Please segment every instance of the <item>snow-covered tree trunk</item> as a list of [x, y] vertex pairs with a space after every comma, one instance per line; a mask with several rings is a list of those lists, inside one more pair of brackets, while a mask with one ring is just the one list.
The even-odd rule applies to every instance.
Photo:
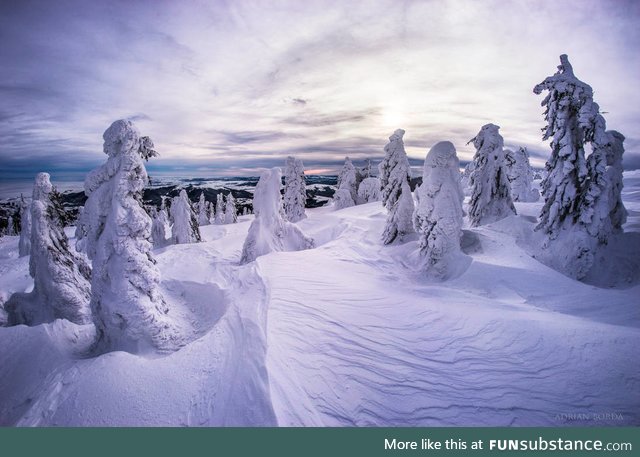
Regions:
[[225, 224], [232, 224], [237, 222], [237, 210], [235, 200], [231, 192], [227, 196], [226, 201], [224, 218]]
[[224, 219], [224, 213], [225, 207], [222, 193], [218, 193], [216, 197], [216, 201], [214, 221], [215, 224], [224, 224], [225, 220]]
[[205, 197], [204, 192], [201, 192], [198, 205], [198, 222], [199, 226], [209, 225], [210, 221], [209, 220], [209, 216], [207, 211], [208, 207]]
[[462, 234], [463, 212], [462, 204], [464, 197], [460, 182], [459, 163], [454, 145], [450, 142], [444, 141], [433, 146], [427, 155], [424, 165], [423, 178], [423, 183], [416, 192], [418, 202], [413, 217], [415, 229], [419, 236], [420, 253], [424, 260], [423, 267], [428, 275], [442, 279], [450, 277], [454, 272], [458, 261], [462, 256], [460, 248], [460, 241]]
[[189, 200], [186, 192], [183, 188], [179, 194], [172, 200], [171, 211], [171, 215], [173, 220], [172, 231], [172, 240], [174, 244], [184, 244], [200, 242], [201, 238], [198, 222], [198, 220]]
[[285, 220], [280, 191], [281, 183], [281, 170], [277, 167], [262, 173], [254, 193], [253, 205], [255, 217], [249, 229], [248, 234], [243, 246], [241, 258], [241, 263], [249, 263], [258, 257], [274, 251], [297, 251], [312, 248], [314, 244], [312, 239], [308, 237], [294, 224]]
[[306, 198], [306, 184], [304, 172], [304, 167], [302, 161], [293, 157], [288, 157], [286, 161], [285, 176], [284, 207], [285, 215], [288, 221], [295, 223], [307, 217], [305, 212]]
[[358, 199], [362, 204], [376, 202], [381, 200], [381, 184], [379, 179], [374, 177], [366, 177], [360, 184], [358, 191]]
[[[540, 215], [537, 229], [545, 232], [546, 238], [542, 253], [552, 265], [573, 278], [582, 279], [586, 277], [595, 262], [597, 251], [605, 245], [614, 230], [613, 226], [619, 223], [623, 207], [620, 198], [621, 183], [615, 183], [619, 178], [619, 171], [615, 171], [616, 165], [610, 172], [612, 176], [608, 178], [608, 163], [621, 163], [623, 150], [622, 135], [606, 132], [606, 123], [593, 99], [593, 92], [590, 86], [576, 78], [567, 56], [561, 55], [557, 73], [535, 86], [534, 93], [549, 92], [541, 104], [546, 107], [545, 116], [547, 122], [543, 139], [552, 138], [551, 144], [552, 154], [546, 165], [546, 176], [541, 184], [545, 202]], [[584, 144], [590, 142], [593, 150], [587, 161], [585, 155]]]
[[404, 130], [398, 128], [389, 138], [389, 142], [385, 147], [385, 157], [379, 166], [382, 191], [382, 203], [388, 211], [387, 221], [382, 237], [384, 244], [389, 244], [395, 241], [401, 241], [408, 235], [414, 233], [412, 219], [414, 204], [410, 188], [410, 168], [403, 141]]
[[30, 254], [31, 246], [31, 210], [30, 206], [21, 195], [21, 211], [20, 216], [21, 224], [19, 244], [19, 256], [21, 257], [26, 256]]
[[495, 222], [516, 213], [511, 197], [510, 186], [506, 169], [502, 136], [498, 133], [499, 127], [493, 124], [484, 125], [478, 134], [472, 141], [476, 150], [474, 158], [474, 169], [470, 176], [471, 194], [469, 205], [469, 216], [472, 227]]
[[29, 271], [34, 280], [34, 287], [31, 293], [14, 293], [5, 305], [5, 309], [8, 313], [9, 324], [21, 324], [34, 325], [59, 319], [65, 319], [78, 324], [89, 324], [92, 319], [89, 303], [90, 299], [90, 282], [91, 270], [82, 259], [71, 252], [60, 218], [63, 212], [59, 197], [50, 182], [49, 173], [40, 173], [36, 176], [31, 207], [31, 250], [29, 262]]
[[13, 216], [9, 215], [7, 222], [7, 236], [16, 236], [15, 222]]
[[152, 222], [141, 203], [143, 189], [148, 180], [143, 160], [155, 154], [147, 141], [142, 140], [138, 131], [130, 121], [120, 120], [113, 123], [104, 133], [104, 152], [108, 157], [107, 162], [90, 173], [85, 180], [85, 192], [88, 197], [84, 213], [89, 225], [86, 248], [93, 267], [91, 290], [92, 298], [91, 303], [100, 340], [96, 349], [104, 351], [117, 350], [140, 352], [150, 349], [171, 350], [177, 348], [182, 342], [177, 326], [159, 288], [160, 275], [152, 255], [151, 230]]

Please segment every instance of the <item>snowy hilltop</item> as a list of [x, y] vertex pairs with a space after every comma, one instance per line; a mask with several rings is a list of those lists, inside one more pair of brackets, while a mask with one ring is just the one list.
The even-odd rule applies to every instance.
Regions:
[[[87, 175], [74, 227], [47, 172], [36, 175], [31, 198], [15, 199], [0, 246], [0, 348], [0, 426], [599, 426], [640, 424], [640, 362], [637, 351], [640, 335], [640, 172], [623, 172], [624, 134], [608, 129], [590, 87], [576, 77], [567, 56], [562, 55], [557, 72], [534, 87], [534, 94], [544, 94], [544, 138], [551, 140], [544, 180], [534, 179], [526, 148], [505, 149], [499, 126], [491, 122], [468, 132], [476, 152], [472, 162], [461, 171], [457, 146], [446, 139], [422, 146], [422, 180], [416, 188], [404, 142], [405, 129], [380, 134], [378, 152], [363, 165], [347, 157], [334, 184], [311, 182], [299, 157], [282, 158], [283, 168], [263, 170], [251, 193], [237, 183], [215, 188], [191, 183], [144, 195], [150, 186], [146, 162], [159, 160], [154, 142], [128, 120], [117, 120], [103, 132], [103, 163]], [[320, 207], [311, 191], [326, 185], [335, 189]]]

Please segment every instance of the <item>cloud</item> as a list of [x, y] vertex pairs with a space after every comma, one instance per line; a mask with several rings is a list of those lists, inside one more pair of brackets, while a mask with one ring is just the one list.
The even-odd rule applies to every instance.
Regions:
[[[461, 161], [469, 160], [475, 151], [466, 143], [487, 122], [497, 123], [508, 146], [527, 146], [537, 167], [548, 158], [549, 146], [541, 140], [540, 128], [544, 126], [539, 97], [532, 94], [533, 86], [555, 71], [559, 54], [568, 52], [578, 76], [594, 87], [596, 100], [606, 112], [607, 125], [631, 137], [640, 130], [640, 92], [635, 90], [640, 72], [640, 4], [620, 1], [512, 2], [489, 0], [474, 2], [443, 1], [311, 2], [197, 2], [148, 1], [132, 2], [62, 0], [54, 2], [0, 2], [0, 97], [0, 164], [4, 176], [48, 168], [84, 171], [103, 160], [101, 134], [118, 117], [136, 121], [143, 134], [151, 136], [162, 156], [149, 167], [190, 169], [208, 167], [221, 174], [279, 163], [288, 153], [297, 155], [317, 167], [339, 167], [345, 156], [380, 158], [388, 136], [398, 127], [405, 128], [408, 155], [418, 163], [435, 142], [448, 139], [456, 145]], [[640, 142], [626, 140], [625, 167], [637, 167], [640, 155]]]

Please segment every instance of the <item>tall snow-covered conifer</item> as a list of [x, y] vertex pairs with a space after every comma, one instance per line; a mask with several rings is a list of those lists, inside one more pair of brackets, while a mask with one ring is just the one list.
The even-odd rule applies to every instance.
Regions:
[[312, 248], [314, 244], [312, 239], [308, 237], [294, 224], [285, 220], [280, 191], [281, 183], [281, 168], [273, 168], [262, 173], [254, 193], [253, 206], [255, 217], [250, 227], [242, 249], [241, 263], [249, 263], [258, 257], [274, 251], [297, 251]]
[[462, 256], [460, 245], [462, 233], [463, 212], [462, 205], [464, 197], [460, 182], [459, 163], [454, 145], [450, 142], [442, 141], [433, 146], [427, 155], [424, 165], [423, 178], [423, 183], [416, 192], [418, 202], [413, 217], [415, 229], [419, 236], [420, 253], [423, 258], [423, 268], [428, 275], [444, 280], [454, 273], [457, 259]]
[[92, 319], [89, 303], [90, 299], [90, 282], [91, 271], [84, 261], [70, 250], [61, 220], [63, 210], [57, 193], [51, 184], [48, 173], [40, 173], [36, 176], [31, 207], [31, 249], [29, 263], [29, 271], [34, 280], [34, 287], [31, 293], [14, 293], [5, 305], [5, 309], [8, 313], [9, 324], [21, 324], [34, 325], [59, 319], [65, 319], [78, 324], [89, 324]]
[[225, 207], [222, 193], [218, 193], [216, 197], [216, 202], [214, 219], [214, 223], [217, 224], [224, 224], [224, 215]]
[[382, 239], [385, 244], [389, 244], [397, 240], [401, 241], [408, 235], [414, 232], [412, 220], [414, 205], [410, 187], [410, 167], [404, 147], [403, 138], [405, 131], [399, 128], [389, 138], [389, 142], [384, 148], [385, 156], [379, 167], [382, 190], [382, 203], [388, 211], [388, 216]]
[[348, 191], [350, 195], [352, 201], [355, 203], [357, 199], [357, 172], [355, 167], [349, 157], [345, 157], [345, 163], [338, 176], [337, 181], [337, 189], [344, 189]]
[[[615, 156], [622, 157], [623, 149], [621, 135], [607, 132], [606, 123], [593, 99], [593, 90], [589, 85], [577, 79], [566, 55], [561, 55], [557, 72], [534, 87], [534, 93], [549, 92], [541, 104], [546, 107], [545, 116], [547, 122], [542, 139], [552, 138], [551, 144], [552, 154], [546, 165], [546, 176], [541, 184], [544, 203], [537, 228], [546, 234], [546, 241], [543, 249], [554, 266], [573, 278], [582, 279], [588, 274], [595, 261], [598, 249], [606, 245], [615, 225], [619, 219], [623, 208], [620, 198], [621, 183], [615, 183], [617, 178], [607, 178], [608, 163], [616, 162]], [[584, 146], [589, 141], [594, 152], [586, 160]], [[618, 177], [619, 172], [611, 169], [610, 173]]]
[[209, 225], [210, 221], [209, 222], [208, 207], [205, 197], [204, 192], [201, 192], [198, 204], [198, 222], [199, 226]]
[[30, 254], [31, 244], [31, 211], [30, 204], [26, 201], [22, 195], [21, 196], [20, 216], [21, 224], [19, 244], [19, 256], [21, 257], [26, 256]]
[[225, 211], [224, 218], [225, 224], [233, 224], [237, 222], [237, 211], [235, 199], [231, 192], [226, 196]]
[[285, 187], [283, 204], [286, 217], [288, 221], [295, 223], [307, 217], [305, 213], [306, 195], [306, 185], [304, 171], [304, 167], [302, 161], [293, 157], [288, 157], [286, 161], [285, 176]]
[[186, 192], [183, 188], [179, 194], [172, 200], [171, 211], [171, 216], [173, 220], [172, 231], [172, 240], [174, 244], [184, 244], [200, 242], [201, 238], [198, 222], [198, 220], [189, 200]]
[[108, 156], [107, 163], [89, 173], [85, 181], [85, 192], [88, 197], [83, 215], [88, 223], [86, 250], [93, 266], [91, 289], [91, 307], [93, 311], [99, 336], [97, 349], [102, 351], [121, 350], [132, 352], [141, 352], [151, 349], [169, 350], [177, 348], [181, 343], [177, 324], [172, 318], [168, 307], [159, 288], [160, 275], [152, 255], [151, 232], [152, 221], [145, 211], [141, 202], [143, 190], [148, 181], [144, 161], [155, 155], [150, 140], [141, 137], [136, 127], [129, 120], [117, 120], [104, 133], [104, 153]]
[[539, 198], [539, 192], [532, 188], [533, 178], [533, 170], [529, 161], [529, 155], [526, 147], [520, 147], [515, 151], [511, 151], [507, 157], [507, 161], [509, 165], [508, 170], [509, 180], [511, 184], [511, 193], [513, 201], [526, 202], [536, 202]]
[[511, 197], [510, 184], [508, 178], [503, 147], [503, 137], [498, 133], [499, 127], [493, 124], [483, 126], [477, 136], [471, 140], [476, 148], [476, 153], [474, 157], [474, 169], [470, 176], [471, 194], [469, 205], [469, 216], [472, 226], [477, 226], [495, 222], [516, 213]]

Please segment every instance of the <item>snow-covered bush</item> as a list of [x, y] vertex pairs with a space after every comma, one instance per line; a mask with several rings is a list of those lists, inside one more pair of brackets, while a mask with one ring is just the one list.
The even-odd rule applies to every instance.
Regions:
[[357, 172], [355, 167], [349, 157], [345, 157], [345, 163], [338, 176], [337, 181], [337, 189], [346, 189], [349, 193], [352, 201], [355, 203], [357, 199]]
[[[594, 264], [598, 250], [604, 246], [614, 231], [613, 226], [618, 225], [624, 208], [620, 199], [621, 183], [616, 183], [620, 165], [613, 165], [608, 178], [608, 163], [621, 163], [623, 149], [621, 135], [606, 131], [606, 123], [593, 99], [593, 90], [589, 85], [576, 78], [566, 55], [561, 55], [557, 72], [534, 87], [534, 93], [549, 92], [541, 104], [546, 107], [545, 116], [547, 123], [542, 139], [552, 138], [551, 144], [552, 154], [546, 165], [546, 176], [541, 183], [542, 193], [545, 200], [536, 229], [544, 232], [546, 238], [541, 254], [545, 261], [569, 276], [578, 279], [585, 278]], [[584, 146], [587, 142], [591, 143], [593, 153], [586, 160]]]
[[304, 171], [304, 167], [302, 161], [293, 157], [287, 157], [284, 180], [285, 187], [284, 196], [284, 209], [287, 220], [295, 223], [307, 217], [305, 213], [306, 195], [306, 185]]
[[19, 256], [21, 257], [26, 256], [30, 254], [31, 244], [31, 211], [30, 204], [27, 203], [23, 196], [21, 196], [20, 216], [21, 224], [19, 244]]
[[538, 201], [540, 196], [538, 190], [532, 187], [534, 173], [529, 160], [529, 155], [526, 147], [519, 147], [517, 151], [509, 151], [505, 150], [505, 156], [508, 166], [507, 170], [511, 188], [511, 194], [513, 201], [526, 202], [534, 202]]
[[224, 214], [225, 210], [225, 207], [222, 193], [218, 193], [216, 197], [216, 202], [214, 219], [214, 223], [219, 225], [220, 224], [224, 224], [225, 220]]
[[422, 185], [416, 190], [417, 204], [413, 217], [415, 229], [419, 236], [420, 253], [424, 260], [423, 267], [427, 274], [436, 278], [445, 279], [452, 275], [462, 254], [460, 248], [460, 241], [462, 234], [463, 212], [462, 205], [464, 197], [460, 183], [459, 163], [454, 145], [450, 142], [442, 141], [433, 146], [425, 159]]
[[49, 174], [41, 172], [36, 176], [31, 207], [31, 247], [29, 263], [29, 271], [34, 280], [34, 287], [31, 293], [14, 293], [5, 305], [8, 317], [9, 324], [21, 324], [34, 325], [59, 319], [65, 319], [78, 324], [86, 324], [91, 322], [92, 318], [89, 305], [91, 288], [90, 283], [91, 270], [85, 262], [71, 251], [60, 218], [63, 211], [58, 195], [51, 185]]
[[174, 244], [184, 244], [200, 242], [201, 238], [198, 222], [198, 220], [189, 200], [186, 192], [183, 188], [177, 196], [173, 198], [171, 207], [172, 227], [172, 240]]
[[237, 222], [237, 210], [236, 206], [235, 199], [231, 192], [227, 195], [226, 200], [224, 218], [225, 224], [232, 224]]
[[474, 169], [470, 176], [471, 194], [469, 205], [469, 216], [472, 227], [495, 222], [516, 213], [511, 197], [510, 186], [507, 173], [503, 148], [503, 137], [498, 133], [499, 127], [493, 124], [488, 124], [483, 126], [477, 136], [471, 140], [476, 148], [476, 153], [474, 157]]
[[366, 177], [360, 184], [358, 188], [358, 201], [362, 204], [374, 202], [381, 200], [381, 184], [379, 179], [375, 177]]
[[105, 132], [103, 149], [108, 158], [106, 163], [89, 173], [85, 181], [85, 192], [88, 197], [85, 206], [84, 217], [88, 224], [86, 248], [87, 254], [92, 261], [91, 304], [99, 336], [98, 351], [123, 350], [133, 352], [140, 352], [150, 348], [165, 350], [175, 349], [181, 342], [177, 326], [160, 291], [160, 275], [152, 255], [151, 232], [152, 221], [145, 211], [141, 202], [143, 189], [149, 180], [143, 161], [149, 156], [137, 129], [130, 121], [120, 120], [113, 123]]
[[241, 258], [241, 263], [249, 263], [258, 257], [274, 251], [297, 251], [312, 248], [314, 244], [312, 239], [308, 237], [294, 224], [285, 220], [280, 191], [281, 183], [281, 170], [277, 167], [262, 173], [254, 193], [253, 206], [255, 217], [249, 229], [248, 234], [243, 246]]
[[198, 205], [198, 222], [199, 226], [204, 226], [210, 223], [208, 211], [208, 206], [205, 197], [204, 192], [201, 192]]
[[401, 241], [408, 235], [414, 232], [412, 220], [414, 205], [410, 187], [410, 168], [403, 141], [404, 129], [397, 129], [389, 138], [389, 143], [384, 147], [385, 157], [379, 166], [382, 191], [382, 203], [388, 211], [387, 221], [382, 238], [384, 243], [389, 244], [395, 241]]

